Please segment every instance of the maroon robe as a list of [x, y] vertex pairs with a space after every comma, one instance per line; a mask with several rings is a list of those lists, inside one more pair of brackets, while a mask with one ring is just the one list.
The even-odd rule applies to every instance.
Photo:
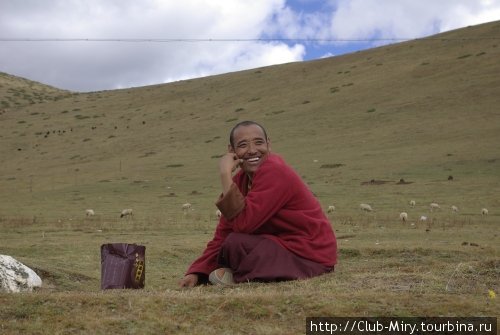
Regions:
[[[212, 271], [222, 266], [230, 266], [234, 272], [235, 281], [259, 279], [267, 280], [278, 279], [294, 279], [314, 276], [331, 270], [336, 263], [336, 240], [333, 230], [318, 201], [294, 170], [284, 162], [280, 156], [269, 153], [253, 176], [251, 190], [248, 189], [249, 177], [241, 170], [235, 175], [229, 191], [218, 199], [216, 205], [223, 214], [216, 229], [214, 237], [200, 257], [192, 263], [187, 272], [207, 275]], [[260, 275], [256, 276], [237, 271], [244, 258], [237, 262], [227, 261], [228, 253], [235, 253], [233, 259], [242, 257], [241, 250], [245, 250], [255, 258], [253, 266]], [[231, 233], [240, 233], [237, 238], [232, 238], [233, 243], [224, 242]], [[270, 267], [268, 258], [274, 258], [278, 259]], [[276, 268], [275, 264], [284, 264], [283, 269]], [[260, 267], [265, 268], [265, 274], [259, 272]], [[283, 273], [287, 268], [291, 269], [289, 274]], [[248, 239], [240, 234], [251, 235]], [[259, 251], [262, 256], [255, 257]], [[258, 235], [258, 242], [253, 235]], [[262, 238], [266, 239], [262, 245]], [[223, 252], [227, 252], [224, 259]]]

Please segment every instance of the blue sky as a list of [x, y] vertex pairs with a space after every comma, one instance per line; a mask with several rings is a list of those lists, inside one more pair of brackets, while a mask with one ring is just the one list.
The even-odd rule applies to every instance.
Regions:
[[[71, 0], [0, 0], [0, 71], [70, 90], [83, 92], [157, 84], [290, 62], [297, 62], [339, 55], [388, 43], [371, 39], [385, 39], [416, 38], [471, 25], [500, 20], [500, 0], [264, 0]], [[365, 42], [335, 42], [335, 40], [365, 40]], [[174, 39], [178, 41], [159, 41], [159, 39]]]

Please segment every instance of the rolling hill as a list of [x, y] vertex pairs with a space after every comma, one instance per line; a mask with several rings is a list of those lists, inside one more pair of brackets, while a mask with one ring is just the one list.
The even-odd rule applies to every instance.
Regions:
[[85, 208], [92, 208], [102, 217], [115, 218], [122, 208], [134, 208], [139, 217], [162, 216], [180, 212], [181, 203], [190, 201], [199, 215], [211, 215], [218, 192], [217, 159], [226, 150], [229, 130], [238, 121], [252, 119], [266, 126], [274, 151], [280, 153], [302, 176], [324, 205], [335, 203], [338, 210], [348, 213], [356, 210], [360, 202], [370, 202], [376, 210], [389, 216], [403, 208], [411, 197], [421, 205], [436, 201], [446, 205], [457, 204], [465, 214], [478, 215], [481, 207], [489, 207], [491, 214], [499, 213], [500, 201], [500, 109], [500, 22], [493, 22], [420, 39], [326, 59], [273, 66], [166, 84], [126, 89], [85, 93], [69, 92], [6, 74], [0, 74], [0, 198], [0, 217], [42, 217], [50, 219], [83, 217]]

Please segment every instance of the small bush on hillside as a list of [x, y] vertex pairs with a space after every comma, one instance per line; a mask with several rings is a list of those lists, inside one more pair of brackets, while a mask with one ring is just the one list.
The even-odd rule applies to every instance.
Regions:
[[335, 164], [324, 164], [319, 167], [321, 168], [338, 168], [343, 166], [346, 164], [337, 163]]

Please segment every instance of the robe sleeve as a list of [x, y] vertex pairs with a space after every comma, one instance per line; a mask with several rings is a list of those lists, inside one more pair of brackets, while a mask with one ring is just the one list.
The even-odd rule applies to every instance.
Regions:
[[292, 196], [292, 191], [295, 180], [289, 173], [280, 170], [273, 166], [267, 165], [266, 167], [262, 166], [254, 176], [252, 188], [245, 197], [240, 191], [236, 184], [232, 184], [230, 190], [219, 199], [216, 204], [228, 221], [234, 232], [252, 234], [277, 213], [281, 210]]
[[245, 206], [245, 199], [239, 190], [239, 189], [235, 183], [232, 183], [229, 190], [226, 194], [222, 195], [216, 203], [216, 205], [224, 216], [226, 219], [231, 220], [243, 210]]

